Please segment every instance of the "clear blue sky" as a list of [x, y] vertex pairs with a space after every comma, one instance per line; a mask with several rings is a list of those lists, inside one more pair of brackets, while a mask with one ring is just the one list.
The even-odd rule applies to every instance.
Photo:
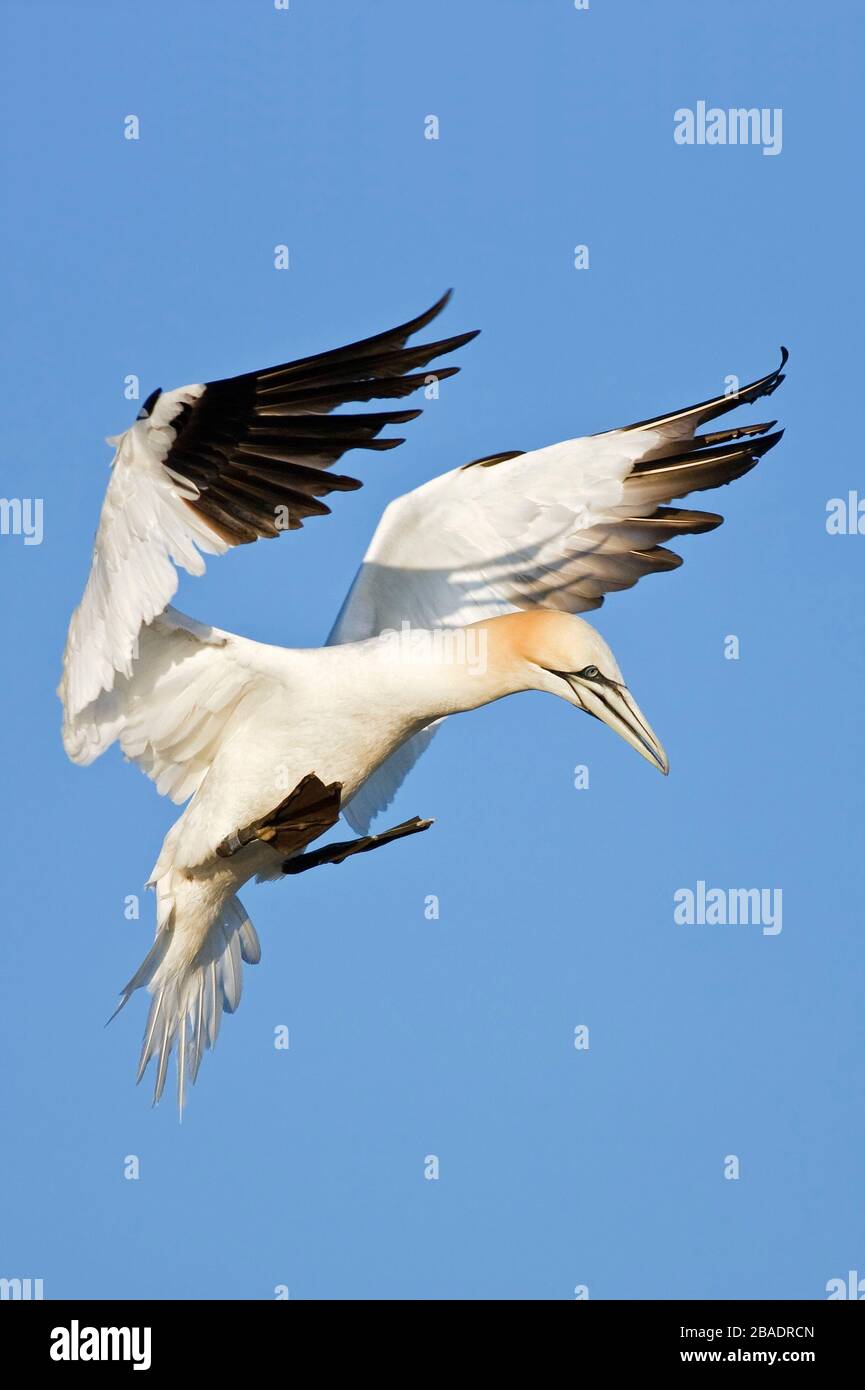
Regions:
[[[865, 1266], [862, 1196], [863, 1112], [863, 537], [826, 534], [826, 501], [863, 485], [856, 431], [863, 362], [860, 168], [862, 16], [855, 6], [786, 0], [642, 3], [474, 1], [330, 0], [123, 4], [5, 5], [2, 94], [9, 220], [1, 233], [6, 305], [3, 495], [44, 498], [44, 543], [1, 537], [5, 674], [0, 707], [6, 822], [3, 872], [0, 1276], [43, 1277], [46, 1296], [273, 1298], [442, 1297], [591, 1298], [824, 1296], [826, 1280]], [[449, 284], [458, 290], [442, 331], [484, 330], [398, 452], [352, 460], [368, 485], [296, 536], [232, 553], [180, 589], [183, 610], [258, 639], [300, 645], [323, 641], [383, 504], [393, 495], [478, 454], [541, 445], [686, 405], [774, 367], [781, 341], [792, 350], [788, 378], [763, 418], [780, 415], [788, 435], [755, 473], [705, 502], [727, 515], [721, 531], [682, 541], [685, 567], [611, 598], [595, 618], [671, 756], [667, 781], [600, 725], [545, 696], [524, 696], [452, 722], [404, 788], [395, 812], [436, 816], [430, 834], [343, 866], [244, 893], [264, 952], [200, 1077], [181, 1128], [169, 1095], [156, 1112], [133, 1082], [145, 1001], [101, 1026], [153, 935], [153, 902], [140, 889], [176, 811], [115, 750], [84, 772], [64, 761], [55, 691], [67, 621], [84, 583], [110, 452], [102, 441], [135, 416], [123, 379], [137, 373], [142, 391], [234, 374], [381, 330], [425, 307]], [[695, 884], [783, 889], [783, 931], [674, 925], [672, 894]], [[672, 113], [698, 103], [783, 109], [783, 150], [675, 145]], [[290, 246], [291, 270], [272, 269], [276, 244]], [[142, 893], [140, 921], [124, 918], [124, 899]], [[590, 789], [573, 789], [575, 764], [590, 766]], [[575, 244], [589, 245], [590, 269], [573, 269]], [[723, 658], [726, 635], [739, 636], [740, 660]], [[140, 117], [140, 140], [123, 139], [128, 114]], [[290, 1027], [290, 1050], [273, 1049], [278, 1024]], [[140, 1180], [123, 1178], [125, 1156], [138, 1155]], [[589, 1051], [572, 1046], [578, 1024], [590, 1027]], [[423, 1178], [428, 1154], [440, 1158], [439, 1181]], [[440, 119], [439, 141], [423, 138], [429, 114]], [[423, 916], [429, 894], [440, 897], [439, 921]], [[729, 1154], [739, 1156], [739, 1180], [722, 1176]]]

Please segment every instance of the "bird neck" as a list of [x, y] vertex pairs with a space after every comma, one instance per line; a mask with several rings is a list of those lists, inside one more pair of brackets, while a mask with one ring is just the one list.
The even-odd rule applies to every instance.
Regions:
[[456, 713], [478, 708], [513, 693], [531, 688], [526, 669], [500, 650], [490, 623], [476, 623], [465, 627], [450, 629], [416, 629], [405, 623], [402, 630], [382, 634], [375, 642], [379, 690], [392, 688], [392, 698], [402, 706], [409, 718], [425, 723]]

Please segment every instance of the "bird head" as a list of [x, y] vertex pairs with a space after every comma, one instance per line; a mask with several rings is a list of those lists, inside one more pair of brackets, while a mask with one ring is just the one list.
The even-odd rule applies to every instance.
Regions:
[[610, 648], [596, 630], [580, 618], [553, 610], [535, 609], [495, 619], [489, 626], [495, 629], [495, 645], [499, 656], [521, 667], [526, 687], [554, 694], [575, 707], [601, 720], [665, 775], [670, 771], [666, 753], [631, 694]]

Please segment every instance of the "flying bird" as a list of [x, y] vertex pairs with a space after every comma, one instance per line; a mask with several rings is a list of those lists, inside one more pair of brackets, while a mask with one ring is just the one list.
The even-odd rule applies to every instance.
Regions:
[[[169, 606], [178, 584], [177, 567], [199, 576], [208, 556], [290, 530], [330, 510], [321, 498], [361, 486], [352, 476], [327, 471], [349, 450], [384, 451], [405, 441], [381, 432], [412, 420], [419, 410], [333, 412], [343, 405], [398, 400], [459, 368], [429, 365], [474, 339], [472, 331], [416, 346], [407, 343], [446, 306], [448, 293], [426, 313], [394, 329], [331, 351], [255, 372], [149, 395], [132, 427], [108, 442], [116, 447], [84, 595], [70, 622], [60, 687], [65, 751], [76, 764], [88, 765], [115, 742], [183, 811], [166, 836], [148, 885], [155, 889], [157, 922], [153, 947], [123, 990], [119, 1009], [139, 987], [152, 995], [137, 1078], [155, 1058], [154, 1104], [163, 1093], [170, 1054], [176, 1048], [179, 1107], [227, 1013], [240, 1002], [243, 964], [260, 960], [260, 941], [236, 893], [249, 879], [272, 880], [343, 860], [427, 829], [432, 821], [416, 817], [375, 834], [369, 830], [445, 717], [527, 690], [545, 691], [604, 722], [663, 774], [669, 770], [665, 751], [630, 692], [608, 643], [579, 614], [598, 608], [607, 594], [682, 563], [663, 543], [719, 526], [721, 515], [666, 505], [685, 494], [726, 484], [746, 473], [781, 437], [774, 421], [697, 434], [707, 422], [776, 390], [788, 353], [776, 370], [738, 391], [635, 424], [528, 452], [509, 450], [459, 465], [392, 502], [385, 510], [325, 646], [313, 650], [270, 646], [195, 621]], [[309, 847], [344, 816], [356, 838]]]

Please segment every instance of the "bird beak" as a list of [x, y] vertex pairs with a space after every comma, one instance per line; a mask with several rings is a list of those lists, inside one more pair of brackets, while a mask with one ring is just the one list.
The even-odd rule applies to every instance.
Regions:
[[626, 686], [603, 678], [591, 682], [574, 675], [569, 677], [569, 683], [586, 711], [605, 723], [648, 761], [665, 775], [669, 773], [669, 761], [662, 745]]

